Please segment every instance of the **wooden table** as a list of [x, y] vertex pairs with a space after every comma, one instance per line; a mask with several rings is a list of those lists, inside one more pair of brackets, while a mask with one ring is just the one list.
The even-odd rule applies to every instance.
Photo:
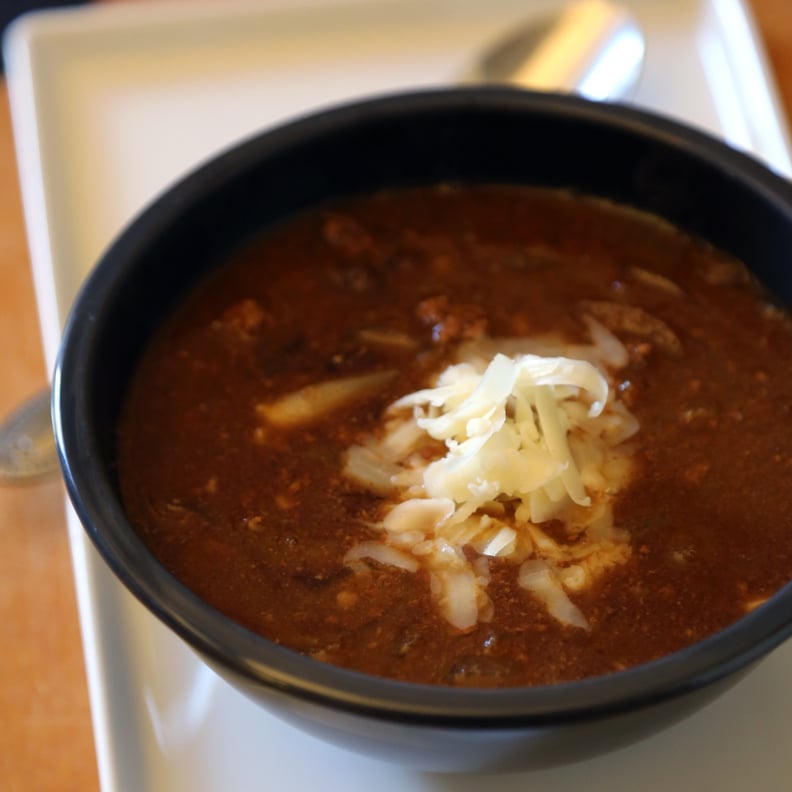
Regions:
[[[59, 480], [31, 487], [0, 489], [0, 745], [0, 789], [10, 792], [73, 790], [85, 792], [98, 788], [93, 742], [68, 543], [63, 510], [64, 492]], [[0, 99], [0, 336], [3, 345], [0, 360], [0, 416], [47, 383], [43, 360], [19, 192], [5, 82]], [[792, 2], [788, 0], [750, 0], [786, 107], [792, 109]]]

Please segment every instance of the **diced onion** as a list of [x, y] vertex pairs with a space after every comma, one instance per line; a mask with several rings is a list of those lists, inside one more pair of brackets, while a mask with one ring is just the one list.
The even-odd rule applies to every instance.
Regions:
[[335, 379], [309, 385], [285, 395], [270, 403], [262, 403], [256, 406], [257, 413], [269, 423], [280, 427], [291, 427], [314, 420], [330, 412], [340, 408], [381, 387], [395, 375], [396, 371], [383, 371], [364, 375]]
[[459, 630], [468, 630], [478, 622], [478, 586], [475, 575], [471, 569], [464, 569], [441, 569], [433, 573], [433, 582], [439, 606], [447, 621]]
[[506, 527], [502, 527], [495, 536], [490, 539], [481, 549], [481, 554], [487, 556], [496, 556], [500, 555], [511, 546], [515, 543], [516, 533], [512, 528]]
[[519, 570], [518, 579], [519, 585], [530, 591], [542, 601], [547, 608], [548, 612], [558, 620], [565, 624], [585, 629], [589, 628], [588, 622], [577, 606], [572, 603], [563, 588], [546, 563], [538, 560], [524, 562]]
[[361, 483], [372, 491], [384, 495], [394, 488], [393, 478], [400, 474], [401, 469], [398, 465], [388, 462], [368, 447], [356, 445], [347, 450], [344, 470], [347, 475]]
[[418, 561], [410, 555], [383, 543], [372, 541], [365, 541], [354, 546], [344, 555], [344, 565], [351, 566], [355, 561], [372, 560], [385, 565], [389, 565], [401, 568], [414, 573], [418, 570]]
[[424, 532], [432, 530], [453, 514], [454, 510], [454, 504], [452, 500], [447, 499], [410, 499], [398, 504], [388, 513], [383, 521], [383, 525], [388, 531], [399, 533], [406, 531], [420, 531]]

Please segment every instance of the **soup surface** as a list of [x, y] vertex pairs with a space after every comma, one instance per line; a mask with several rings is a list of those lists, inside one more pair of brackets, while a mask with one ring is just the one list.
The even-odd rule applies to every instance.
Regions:
[[[120, 476], [127, 512], [150, 549], [179, 579], [219, 610], [257, 633], [318, 659], [372, 674], [441, 685], [502, 686], [546, 684], [606, 673], [651, 660], [694, 642], [745, 615], [792, 578], [792, 512], [786, 485], [792, 474], [792, 321], [769, 302], [738, 263], [651, 217], [566, 193], [523, 188], [437, 186], [352, 199], [291, 219], [256, 239], [194, 289], [153, 338], [131, 386], [119, 430]], [[497, 390], [508, 375], [516, 383], [510, 392]]]

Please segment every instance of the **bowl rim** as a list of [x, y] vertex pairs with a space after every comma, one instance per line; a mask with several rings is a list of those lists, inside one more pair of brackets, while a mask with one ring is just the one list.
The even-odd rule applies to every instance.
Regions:
[[135, 256], [206, 192], [218, 189], [259, 159], [276, 156], [285, 149], [372, 118], [387, 119], [430, 111], [508, 112], [536, 114], [618, 128], [690, 155], [713, 166], [773, 204], [782, 207], [792, 226], [792, 187], [762, 164], [705, 133], [665, 117], [632, 107], [592, 102], [575, 96], [530, 92], [504, 87], [455, 87], [402, 92], [360, 100], [315, 112], [252, 136], [210, 159], [156, 197], [116, 238], [82, 286], [68, 318], [53, 377], [52, 413], [57, 446], [67, 491], [84, 528], [106, 563], [139, 601], [213, 665], [225, 669], [250, 685], [262, 685], [307, 701], [387, 720], [459, 728], [502, 728], [546, 725], [601, 718], [671, 699], [716, 681], [758, 660], [792, 633], [792, 583], [784, 587], [760, 607], [723, 630], [691, 646], [651, 662], [607, 675], [541, 687], [465, 688], [415, 684], [367, 675], [326, 664], [272, 643], [228, 619], [187, 589], [154, 558], [129, 524], [116, 497], [109, 472], [101, 467], [97, 439], [90, 417], [94, 406], [88, 384], [97, 329], [102, 324], [104, 301], [134, 266]]

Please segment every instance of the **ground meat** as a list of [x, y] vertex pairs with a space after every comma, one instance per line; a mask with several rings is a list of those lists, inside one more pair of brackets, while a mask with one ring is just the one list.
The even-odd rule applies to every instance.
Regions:
[[446, 295], [439, 295], [421, 301], [416, 307], [416, 315], [424, 325], [430, 328], [432, 339], [435, 343], [443, 345], [459, 341], [476, 339], [486, 334], [487, 330], [487, 319], [481, 306], [469, 303], [453, 304]]

